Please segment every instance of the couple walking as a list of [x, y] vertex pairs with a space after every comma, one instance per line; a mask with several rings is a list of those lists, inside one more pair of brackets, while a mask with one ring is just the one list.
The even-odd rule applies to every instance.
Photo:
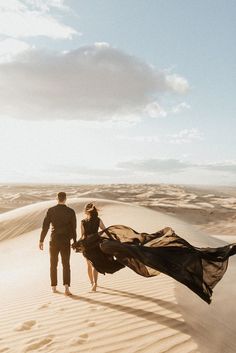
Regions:
[[[39, 249], [44, 250], [44, 240], [48, 232], [50, 226], [51, 224], [50, 253], [50, 273], [52, 292], [57, 293], [57, 274], [58, 258], [60, 253], [63, 270], [63, 284], [65, 288], [65, 295], [71, 295], [70, 288], [71, 277], [70, 260], [71, 248], [76, 248], [77, 235], [76, 228], [77, 226], [76, 215], [74, 210], [66, 205], [66, 201], [67, 197], [65, 192], [58, 192], [57, 199], [58, 202], [56, 206], [49, 208], [44, 219], [39, 244]], [[85, 217], [81, 222], [81, 239], [85, 239], [88, 235], [98, 233], [99, 228], [104, 231], [105, 227], [102, 221], [98, 216], [98, 212], [95, 206], [91, 202], [85, 206]], [[87, 258], [88, 274], [92, 287], [92, 291], [96, 291], [97, 283], [98, 273], [89, 260]], [[71, 245], [71, 239], [73, 242]]]
[[[91, 203], [87, 204], [85, 208], [85, 217], [81, 222], [81, 238], [76, 242], [76, 216], [74, 210], [66, 206], [66, 194], [62, 191], [58, 196], [58, 204], [48, 210], [44, 220], [40, 239], [39, 248], [43, 251], [43, 242], [51, 223], [52, 227], [50, 246], [50, 262], [51, 284], [53, 292], [56, 292], [58, 256], [60, 252], [63, 268], [63, 283], [65, 287], [65, 294], [70, 296], [70, 257], [71, 247], [78, 252], [82, 252], [87, 260], [89, 278], [92, 285], [92, 290], [96, 292], [98, 273], [114, 273], [127, 266], [140, 275], [146, 277], [156, 276], [161, 272], [173, 278], [186, 286], [206, 302], [210, 304], [214, 286], [220, 281], [227, 269], [229, 257], [236, 254], [236, 243], [216, 248], [199, 248], [190, 244], [184, 239], [178, 236], [170, 226], [151, 234], [137, 232], [131, 228], [123, 225], [113, 225], [106, 228], [98, 215], [96, 207]], [[71, 245], [71, 238], [74, 243]]]

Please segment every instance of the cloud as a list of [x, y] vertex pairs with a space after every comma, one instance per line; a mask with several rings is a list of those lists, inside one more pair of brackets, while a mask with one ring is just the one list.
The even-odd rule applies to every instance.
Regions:
[[184, 129], [175, 134], [173, 134], [167, 135], [167, 138], [170, 143], [175, 144], [191, 143], [191, 142], [203, 140], [203, 135], [198, 129], [194, 128], [190, 129]]
[[172, 113], [177, 114], [181, 113], [186, 110], [189, 110], [190, 109], [190, 105], [185, 102], [182, 102], [173, 107], [172, 108], [170, 111]]
[[30, 49], [30, 45], [22, 41], [14, 39], [9, 38], [1, 41], [0, 42], [0, 63], [8, 62], [12, 61], [15, 56], [26, 51]]
[[[6, 114], [16, 118], [29, 119], [68, 119], [91, 120], [108, 120], [112, 118], [134, 119], [143, 115], [152, 102], [156, 102], [158, 97], [166, 92], [174, 94], [183, 93], [183, 79], [176, 83], [176, 75], [173, 75], [173, 85], [170, 75], [156, 69], [134, 57], [129, 55], [122, 51], [111, 47], [104, 43], [99, 45], [85, 46], [73, 51], [64, 53], [42, 52], [32, 50], [19, 57], [13, 62], [0, 64], [0, 86], [1, 92], [0, 101], [2, 114]], [[189, 87], [186, 82], [185, 91]], [[157, 103], [154, 104], [157, 111]]]
[[119, 140], [129, 141], [141, 143], [158, 143], [160, 142], [160, 138], [157, 136], [147, 135], [141, 136], [143, 135], [129, 136], [119, 135], [115, 137]]
[[231, 173], [235, 174], [236, 172], [236, 162], [234, 161], [225, 161], [227, 162], [215, 163], [210, 163], [204, 164], [201, 166], [202, 168], [214, 171], [222, 172]]
[[49, 11], [53, 8], [59, 9], [62, 10], [69, 10], [68, 6], [65, 5], [65, 1], [63, 0], [24, 0], [25, 3], [32, 6], [37, 8], [43, 11]]
[[95, 47], [100, 48], [106, 48], [110, 47], [110, 44], [106, 42], [95, 42], [94, 45]]
[[[171, 114], [179, 114], [189, 109], [190, 109], [190, 105], [185, 102], [180, 103], [175, 106], [167, 108], [164, 109], [159, 103], [154, 101], [147, 105], [145, 109], [145, 113], [150, 117], [152, 118], [156, 118], [165, 117]], [[184, 89], [181, 85], [178, 88], [178, 93], [185, 93], [188, 89], [188, 85], [186, 79], [186, 85]], [[177, 86], [173, 85], [172, 88], [176, 87]], [[175, 80], [174, 76], [172, 80]]]
[[199, 171], [200, 169], [210, 171], [219, 172], [223, 172], [229, 174], [236, 174], [236, 161], [230, 161], [214, 163], [209, 162], [203, 163], [196, 163], [169, 158], [162, 158], [158, 159], [152, 158], [154, 159], [147, 159], [133, 160], [122, 162], [120, 162], [115, 166], [124, 170], [136, 172], [155, 173], [160, 173], [167, 174], [172, 173], [181, 172], [188, 169], [195, 169]]
[[167, 115], [166, 109], [165, 111], [163, 107], [162, 108], [158, 102], [153, 102], [149, 104], [148, 104], [145, 109], [144, 112], [147, 113], [148, 116], [152, 118], [164, 117], [168, 116]]
[[177, 91], [180, 93], [184, 93], [187, 91], [189, 87], [188, 82], [185, 78], [180, 76], [176, 74], [170, 74], [166, 76], [166, 80], [167, 84], [172, 90]]
[[121, 162], [117, 164], [117, 167], [120, 168], [128, 170], [140, 172], [155, 173], [169, 173], [180, 172], [186, 169], [187, 168], [191, 167], [191, 164], [175, 159], [144, 159], [142, 160], [135, 160], [131, 161]]
[[115, 137], [119, 140], [123, 140], [135, 142], [147, 143], [151, 143], [172, 144], [178, 144], [191, 143], [195, 141], [199, 141], [203, 140], [203, 135], [198, 129], [194, 128], [190, 129], [184, 129], [174, 134], [161, 134], [160, 136], [154, 135], [139, 135], [131, 136], [119, 135]]
[[55, 39], [71, 39], [73, 35], [78, 34], [76, 30], [60, 22], [51, 11], [55, 12], [57, 10], [64, 11], [66, 7], [63, 0], [45, 0], [47, 1], [39, 0], [7, 0], [0, 4], [0, 34], [14, 38], [18, 38], [40, 36], [44, 36]]

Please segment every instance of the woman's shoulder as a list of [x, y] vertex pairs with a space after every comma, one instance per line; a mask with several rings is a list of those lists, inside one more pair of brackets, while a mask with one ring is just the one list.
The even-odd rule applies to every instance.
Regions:
[[88, 223], [95, 220], [100, 222], [102, 220], [98, 217], [95, 218], [97, 219], [93, 219], [85, 218], [81, 220], [81, 223]]

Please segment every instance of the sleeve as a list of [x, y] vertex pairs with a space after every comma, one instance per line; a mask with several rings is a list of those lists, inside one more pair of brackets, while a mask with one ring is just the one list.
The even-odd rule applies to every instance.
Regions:
[[72, 226], [72, 231], [71, 238], [72, 238], [74, 242], [76, 242], [77, 236], [76, 228], [77, 226], [76, 214], [75, 213], [73, 209], [73, 211], [71, 224]]
[[44, 219], [41, 233], [40, 238], [40, 242], [43, 242], [46, 236], [50, 226], [51, 220], [50, 215], [50, 211], [48, 210], [46, 215]]

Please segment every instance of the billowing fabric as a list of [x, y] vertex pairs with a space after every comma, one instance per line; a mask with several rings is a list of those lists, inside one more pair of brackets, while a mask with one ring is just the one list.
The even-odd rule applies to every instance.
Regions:
[[236, 253], [236, 244], [232, 244], [217, 248], [198, 248], [191, 245], [187, 241], [175, 234], [173, 228], [167, 227], [153, 234], [143, 233], [139, 233], [128, 227], [121, 225], [115, 225], [109, 227], [105, 230], [95, 234], [92, 234], [85, 239], [78, 241], [76, 247], [77, 251], [82, 251], [99, 273], [113, 273], [126, 266], [130, 268], [140, 275], [147, 277], [156, 276], [161, 272], [171, 277], [185, 285], [205, 301], [210, 304], [213, 289], [223, 276], [228, 266], [228, 258]]

